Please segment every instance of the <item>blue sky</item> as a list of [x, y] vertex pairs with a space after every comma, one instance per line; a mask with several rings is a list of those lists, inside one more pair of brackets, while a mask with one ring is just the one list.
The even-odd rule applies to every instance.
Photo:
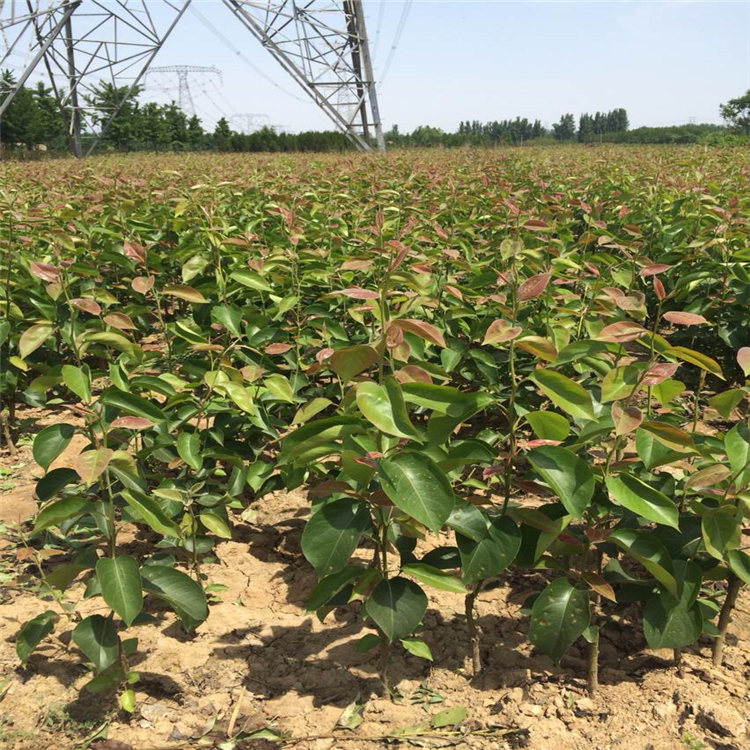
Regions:
[[[718, 104], [750, 88], [750, 1], [656, 2], [641, 0], [628, 2], [502, 1], [487, 2], [418, 0], [410, 4], [405, 26], [385, 78], [383, 73], [405, 5], [399, 0], [363, 0], [379, 84], [380, 107], [386, 128], [396, 122], [403, 131], [425, 123], [454, 131], [461, 119], [498, 120], [521, 115], [550, 124], [563, 113], [627, 108], [632, 126], [683, 123], [693, 118], [698, 122], [719, 122]], [[223, 114], [267, 113], [269, 122], [293, 131], [328, 127], [328, 121], [249, 33], [236, 23], [229, 11], [217, 0], [193, 0], [197, 10], [231, 42], [229, 47], [207, 28], [196, 13], [188, 11], [155, 61], [155, 65], [184, 64], [215, 66], [223, 70], [223, 83], [194, 80], [193, 92], [198, 114], [209, 127]], [[151, 88], [145, 97], [161, 101], [176, 96], [176, 84], [170, 93]], [[149, 5], [158, 20], [165, 9], [160, 2]], [[239, 48], [250, 65], [235, 54]], [[254, 65], [274, 82], [260, 76]]]

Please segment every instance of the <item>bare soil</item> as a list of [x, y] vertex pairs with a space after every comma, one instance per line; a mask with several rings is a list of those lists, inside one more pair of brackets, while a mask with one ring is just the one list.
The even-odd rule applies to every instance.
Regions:
[[[477, 603], [486, 668], [480, 677], [471, 679], [462, 596], [432, 591], [422, 634], [435, 658], [434, 665], [395, 648], [391, 674], [400, 698], [382, 696], [375, 652], [357, 653], [354, 645], [366, 631], [353, 606], [332, 612], [323, 624], [303, 606], [316, 578], [300, 552], [300, 535], [309, 507], [304, 492], [276, 493], [258, 500], [254, 522], [236, 524], [234, 540], [218, 543], [214, 562], [202, 566], [211, 583], [224, 585], [207, 618], [194, 635], [186, 635], [172, 612], [150, 606], [153, 621], [128, 630], [140, 643], [130, 665], [142, 675], [136, 686], [137, 708], [132, 718], [118, 710], [115, 695], [81, 692], [90, 675], [68, 635], [74, 624], [61, 617], [55, 632], [21, 670], [13, 640], [24, 621], [58, 604], [40, 600], [23, 581], [33, 579], [12, 531], [1, 544], [0, 697], [0, 746], [9, 750], [92, 747], [98, 750], [217, 747], [230, 734], [268, 727], [295, 741], [291, 746], [305, 750], [366, 750], [389, 746], [383, 736], [429, 722], [431, 716], [449, 707], [466, 706], [466, 720], [455, 734], [412, 736], [411, 745], [486, 749], [579, 750], [616, 748], [620, 750], [749, 750], [748, 708], [750, 668], [750, 596], [744, 591], [731, 626], [722, 670], [711, 667], [709, 641], [683, 652], [681, 671], [674, 668], [671, 651], [649, 652], [631, 611], [602, 629], [600, 691], [593, 700], [586, 693], [583, 645], [576, 644], [558, 669], [524, 637], [529, 623], [519, 610], [525, 596], [543, 586], [543, 578], [512, 575], [480, 595]], [[37, 509], [33, 494], [35, 470], [29, 445], [21, 445], [15, 457], [0, 456], [0, 465], [11, 470], [3, 479], [14, 487], [3, 492], [0, 519], [10, 525], [29, 517]], [[361, 724], [352, 730], [336, 726], [346, 707], [358, 698], [364, 705]], [[69, 592], [83, 617], [102, 608], [101, 599], [81, 600], [80, 584]], [[125, 531], [130, 554], [146, 552], [148, 539]], [[240, 741], [236, 750], [267, 750], [277, 745], [257, 739]], [[24, 414], [42, 419], [37, 429], [68, 414]], [[75, 455], [81, 447], [71, 444], [67, 453]], [[107, 737], [92, 740], [98, 729]]]

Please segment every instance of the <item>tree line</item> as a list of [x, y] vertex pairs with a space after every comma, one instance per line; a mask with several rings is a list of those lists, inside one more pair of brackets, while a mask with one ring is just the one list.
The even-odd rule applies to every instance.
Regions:
[[[128, 95], [128, 88], [102, 82], [84, 99], [94, 124], [100, 127], [109, 121], [99, 148], [117, 151], [218, 151], [241, 152], [343, 151], [355, 148], [344, 134], [334, 131], [310, 131], [293, 134], [278, 132], [269, 126], [248, 134], [234, 131], [223, 116], [212, 130], [206, 130], [197, 116], [189, 116], [174, 102], [163, 104], [139, 102], [141, 91], [137, 86]], [[525, 117], [496, 121], [462, 120], [454, 133], [430, 126], [421, 126], [403, 134], [395, 124], [385, 135], [388, 145], [396, 147], [473, 147], [551, 142], [669, 143], [678, 144], [705, 142], [725, 143], [732, 133], [750, 136], [750, 94], [749, 90], [745, 95], [729, 101], [719, 109], [728, 126], [705, 124], [630, 129], [627, 111], [620, 107], [607, 112], [581, 113], [577, 121], [573, 113], [566, 113], [547, 130], [538, 119], [532, 121]], [[39, 83], [33, 88], [21, 87], [0, 121], [0, 142], [4, 149], [19, 148], [34, 149], [42, 145], [49, 150], [61, 151], [69, 149], [68, 125], [72, 112], [60, 107], [51, 89]], [[13, 89], [17, 82], [10, 71], [0, 73], [0, 91]], [[93, 138], [93, 134], [84, 132], [84, 140]]]

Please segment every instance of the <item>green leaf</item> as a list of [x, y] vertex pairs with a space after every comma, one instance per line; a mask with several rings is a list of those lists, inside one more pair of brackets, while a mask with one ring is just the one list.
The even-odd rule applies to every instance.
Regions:
[[650, 434], [660, 443], [668, 449], [682, 453], [694, 453], [696, 452], [692, 437], [689, 433], [674, 426], [660, 421], [652, 420], [644, 422], [640, 425], [640, 429]]
[[371, 521], [368, 508], [363, 502], [349, 497], [325, 504], [310, 518], [304, 529], [301, 541], [302, 551], [305, 557], [315, 569], [320, 577], [335, 573], [344, 568], [358, 545], [362, 534], [371, 531]]
[[637, 367], [630, 365], [614, 368], [606, 375], [602, 381], [601, 399], [603, 403], [630, 397], [639, 385], [640, 377], [640, 371]]
[[355, 376], [359, 374], [368, 368], [378, 360], [378, 352], [370, 346], [364, 345], [358, 345], [343, 348], [336, 350], [329, 360], [331, 368], [341, 380], [343, 383], [347, 383]]
[[222, 325], [232, 334], [236, 337], [243, 337], [243, 332], [241, 327], [242, 319], [242, 311], [237, 307], [233, 305], [229, 306], [226, 305], [222, 306], [214, 306], [211, 311], [211, 315], [212, 319]]
[[725, 381], [720, 365], [716, 361], [704, 354], [685, 347], [678, 346], [668, 348], [664, 353], [665, 356], [675, 357], [684, 361], [695, 365], [701, 369], [714, 375]]
[[47, 340], [54, 330], [54, 326], [50, 324], [45, 323], [32, 326], [23, 332], [19, 340], [19, 349], [20, 357], [24, 359], [38, 348]]
[[423, 453], [407, 452], [398, 455], [391, 459], [385, 458], [380, 461], [378, 470], [382, 488], [393, 504], [436, 533], [446, 521], [454, 507], [454, 495], [448, 478], [435, 462]]
[[176, 297], [194, 303], [202, 304], [207, 302], [206, 298], [197, 290], [190, 286], [182, 284], [172, 284], [163, 287], [162, 292], [163, 294]]
[[134, 558], [126, 555], [122, 555], [115, 558], [100, 558], [96, 565], [96, 573], [101, 587], [102, 595], [106, 604], [114, 610], [129, 627], [141, 611], [143, 606], [142, 585], [138, 565]]
[[40, 642], [53, 631], [54, 625], [59, 619], [58, 614], [52, 610], [47, 610], [24, 624], [18, 634], [16, 641], [16, 652], [21, 663], [25, 667], [29, 658]]
[[329, 398], [317, 397], [312, 399], [298, 409], [293, 418], [291, 424], [301, 424], [307, 421], [317, 414], [333, 404]]
[[683, 459], [686, 454], [682, 451], [677, 451], [667, 448], [663, 443], [656, 439], [655, 435], [639, 427], [636, 431], [635, 436], [635, 444], [638, 455], [643, 462], [646, 468], [650, 470], [662, 465], [671, 463], [677, 460]]
[[230, 274], [231, 278], [245, 286], [259, 291], [272, 292], [273, 288], [268, 283], [259, 273], [249, 269], [241, 269]]
[[700, 607], [695, 604], [701, 586], [702, 572], [700, 566], [691, 561], [677, 560], [673, 563], [678, 586], [676, 598], [668, 594], [659, 593], [649, 599], [643, 609], [643, 629], [649, 647], [654, 649], [669, 648], [681, 648], [694, 643], [703, 631], [703, 622]]
[[726, 558], [732, 572], [746, 584], [750, 586], [750, 555], [743, 551], [735, 549], [727, 553]]
[[97, 673], [104, 671], [117, 661], [119, 653], [117, 632], [113, 620], [99, 615], [92, 615], [81, 621], [74, 629], [72, 635], [72, 640], [85, 655], [95, 666]]
[[708, 399], [708, 404], [722, 415], [726, 419], [730, 419], [733, 411], [747, 395], [747, 390], [740, 388], [735, 388], [720, 393]]
[[648, 601], [643, 610], [643, 628], [647, 643], [651, 649], [678, 648], [690, 645], [696, 641], [701, 634], [703, 627], [703, 620], [700, 610], [697, 606], [687, 611], [683, 611], [676, 608], [669, 609], [657, 594]]
[[359, 577], [365, 572], [363, 568], [358, 566], [347, 566], [338, 571], [321, 579], [311, 592], [308, 600], [306, 604], [306, 610], [311, 613], [323, 606], [333, 597], [347, 585]]
[[291, 384], [287, 378], [280, 374], [272, 374], [264, 379], [263, 384], [271, 393], [275, 397], [280, 400], [289, 403], [294, 403], [294, 392]]
[[594, 476], [588, 466], [576, 455], [567, 449], [556, 446], [542, 446], [531, 450], [528, 454], [528, 458], [534, 468], [560, 499], [568, 512], [576, 518], [581, 518], [584, 510], [588, 507], [594, 492], [595, 484]]
[[672, 563], [666, 549], [661, 542], [652, 535], [645, 532], [622, 528], [616, 529], [607, 537], [607, 541], [613, 542], [646, 568], [670, 593], [677, 596], [677, 586]]
[[44, 428], [35, 437], [32, 449], [34, 460], [46, 471], [51, 463], [56, 459], [69, 444], [74, 434], [75, 430], [73, 426], [68, 424], [55, 424]]
[[606, 477], [606, 484], [608, 491], [620, 505], [645, 518], [656, 523], [667, 525], [679, 530], [679, 512], [674, 502], [660, 492], [630, 474], [621, 474], [616, 477]]
[[595, 418], [593, 402], [590, 394], [581, 386], [569, 378], [557, 372], [544, 369], [538, 369], [529, 376], [531, 380], [535, 382], [546, 396], [557, 406], [576, 418], [593, 420]]
[[429, 646], [422, 640], [411, 638], [400, 639], [402, 646], [410, 653], [418, 657], [431, 661], [433, 661], [433, 657]]
[[464, 583], [457, 577], [444, 571], [424, 563], [409, 563], [402, 566], [402, 573], [412, 576], [422, 583], [437, 589], [458, 593], [467, 594], [467, 589]]
[[461, 560], [462, 580], [467, 584], [486, 579], [498, 574], [508, 567], [515, 558], [521, 545], [521, 533], [514, 521], [506, 515], [493, 519], [487, 528], [487, 537], [477, 541], [457, 532], [456, 537], [456, 542]]
[[722, 506], [717, 508], [706, 510], [701, 519], [702, 536], [706, 549], [710, 555], [719, 560], [724, 560], [725, 554], [728, 550], [735, 549], [740, 545], [741, 535], [741, 524], [737, 517], [737, 510], [732, 506]]
[[726, 433], [724, 440], [725, 448], [732, 472], [735, 477], [734, 483], [737, 488], [745, 487], [750, 481], [750, 429], [742, 424], [738, 424]]
[[87, 497], [71, 496], [57, 501], [43, 508], [36, 517], [32, 533], [33, 534], [51, 527], [58, 526], [63, 522], [75, 517], [83, 514], [94, 507]]
[[68, 485], [79, 481], [79, 476], [74, 470], [68, 467], [60, 467], [49, 472], [36, 483], [35, 494], [40, 502], [45, 502], [54, 496], [59, 490]]
[[203, 463], [203, 458], [200, 451], [200, 446], [201, 442], [199, 433], [192, 433], [181, 431], [177, 439], [177, 450], [180, 457], [187, 464], [195, 471], [199, 471], [202, 467]]
[[78, 367], [71, 365], [63, 365], [62, 370], [63, 381], [68, 389], [74, 393], [85, 402], [91, 401], [91, 387], [90, 378], [86, 368]]
[[159, 502], [133, 488], [122, 490], [121, 495], [134, 513], [158, 533], [164, 536], [180, 538], [181, 534], [180, 528], [165, 514]]
[[432, 728], [436, 729], [459, 724], [465, 720], [466, 714], [466, 706], [458, 706], [446, 709], [439, 712], [432, 717], [430, 723]]
[[199, 514], [200, 522], [210, 531], [221, 538], [226, 539], [232, 539], [232, 534], [231, 529], [225, 520], [217, 514], [207, 510]]
[[543, 440], [553, 440], [562, 441], [566, 439], [570, 432], [570, 424], [566, 418], [561, 415], [554, 412], [546, 411], [537, 411], [526, 414], [525, 417], [537, 437]]
[[455, 387], [417, 382], [402, 383], [401, 388], [405, 401], [455, 418], [460, 421], [466, 419], [493, 402], [493, 397], [484, 393], [469, 393], [460, 391]]
[[577, 589], [565, 578], [559, 578], [547, 586], [539, 595], [533, 603], [529, 636], [531, 643], [548, 655], [558, 664], [566, 651], [575, 640], [583, 634], [590, 624], [589, 598], [588, 591]]
[[158, 423], [166, 420], [166, 416], [161, 409], [151, 402], [141, 397], [134, 394], [117, 390], [109, 390], [102, 395], [100, 402], [105, 405], [114, 407], [125, 413], [151, 420]]
[[384, 387], [370, 381], [359, 383], [356, 388], [356, 399], [357, 405], [362, 414], [379, 430], [387, 434], [410, 439], [419, 439], [419, 434], [410, 421], [397, 381], [390, 376], [385, 382], [392, 381], [389, 386]]
[[354, 434], [366, 432], [366, 423], [357, 417], [329, 417], [308, 423], [296, 429], [283, 440], [281, 453], [278, 458], [279, 463], [298, 463], [303, 464], [308, 453], [320, 446], [327, 445], [338, 439]]
[[93, 484], [98, 478], [107, 468], [114, 454], [114, 450], [107, 448], [98, 448], [100, 449], [86, 450], [77, 456], [73, 466], [83, 482], [87, 487]]
[[407, 638], [420, 623], [427, 607], [427, 597], [421, 588], [417, 584], [401, 576], [380, 581], [375, 587], [365, 603], [364, 608], [366, 615], [373, 620], [390, 642]]
[[184, 573], [171, 567], [163, 565], [151, 565], [141, 567], [141, 575], [144, 591], [148, 594], [163, 600], [171, 606], [189, 631], [205, 620], [208, 615], [208, 609], [205, 593], [199, 584]]

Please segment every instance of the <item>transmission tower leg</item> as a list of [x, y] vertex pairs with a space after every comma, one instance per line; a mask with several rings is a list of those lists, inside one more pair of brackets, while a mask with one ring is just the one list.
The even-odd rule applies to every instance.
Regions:
[[60, 34], [65, 27], [74, 11], [78, 6], [81, 0], [78, 0], [66, 7], [63, 14], [53, 29], [40, 42], [40, 46], [33, 58], [17, 81], [12, 91], [7, 94], [0, 105], [0, 118], [10, 105], [18, 91], [22, 88], [38, 64], [45, 56], [50, 46]]
[[71, 149], [75, 157], [79, 159], [83, 157], [81, 138], [81, 119], [78, 92], [78, 80], [76, 75], [75, 58], [75, 52], [73, 40], [72, 25], [72, 21], [69, 15], [65, 24], [65, 42], [68, 66], [68, 80], [70, 95], [70, 101], [72, 109], [71, 118], [69, 129]]
[[382, 127], [370, 52], [369, 43], [361, 0], [353, 0], [354, 11], [356, 16], [360, 42], [361, 54], [365, 70], [365, 78], [367, 85], [377, 145], [379, 151], [384, 154], [386, 147]]
[[91, 155], [112, 121], [117, 115], [122, 107], [136, 89], [147, 70], [167, 39], [170, 35], [191, 4], [192, 0], [183, 0], [183, 4], [178, 11], [172, 22], [147, 57], [125, 94], [107, 120], [103, 125], [99, 134], [92, 142], [87, 151], [86, 156]]

